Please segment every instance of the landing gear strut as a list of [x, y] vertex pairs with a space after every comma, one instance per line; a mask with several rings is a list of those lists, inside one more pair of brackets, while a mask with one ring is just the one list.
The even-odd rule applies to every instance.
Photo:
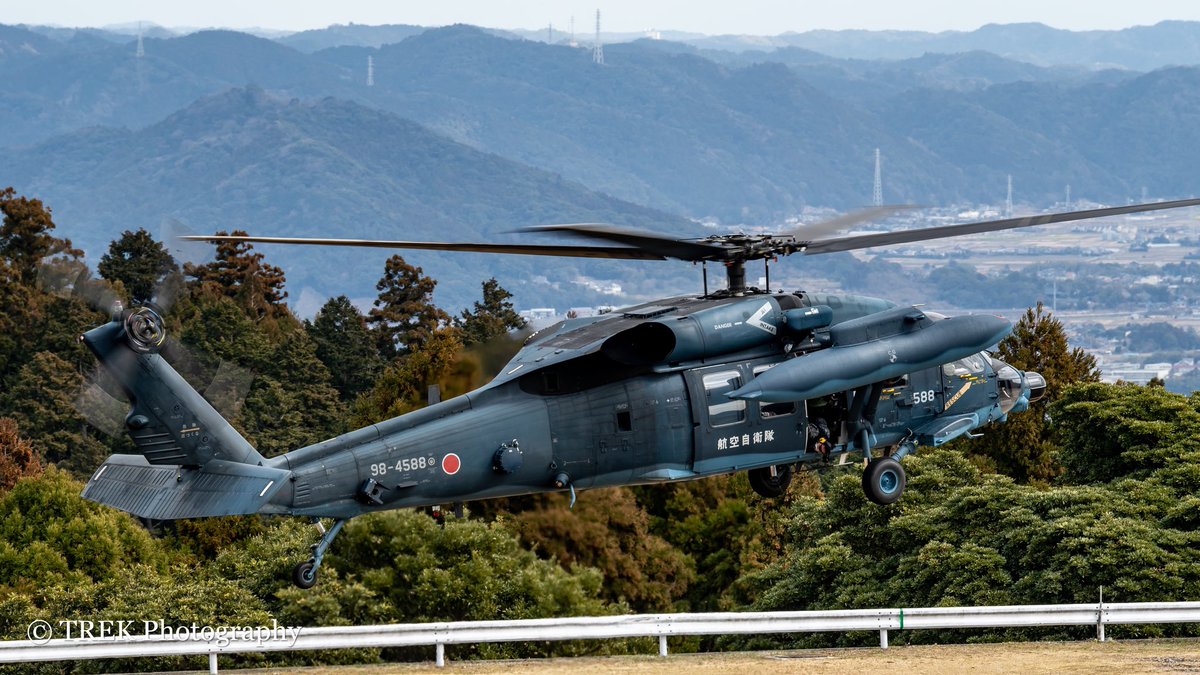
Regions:
[[[855, 389], [849, 412], [848, 426], [850, 426], [853, 442], [868, 461], [862, 477], [862, 484], [865, 495], [873, 503], [884, 505], [895, 503], [902, 495], [906, 486], [906, 475], [899, 461], [891, 457], [874, 457], [871, 449], [875, 441], [871, 422], [875, 419], [878, 402], [883, 390], [883, 382], [878, 382]], [[911, 450], [906, 449], [900, 454], [901, 458]]]
[[326, 531], [318, 519], [314, 523], [322, 535], [321, 540], [312, 546], [313, 555], [310, 559], [296, 566], [293, 571], [293, 581], [296, 586], [303, 589], [313, 588], [317, 581], [317, 573], [326, 552], [348, 519], [337, 519], [331, 528]]

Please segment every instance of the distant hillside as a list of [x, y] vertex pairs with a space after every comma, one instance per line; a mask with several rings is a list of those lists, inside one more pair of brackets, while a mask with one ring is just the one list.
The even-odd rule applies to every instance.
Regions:
[[[605, 66], [595, 66], [587, 50], [502, 39], [462, 26], [433, 30], [375, 51], [375, 87], [364, 98], [376, 105], [415, 119], [457, 140], [563, 174], [596, 189], [633, 201], [699, 218], [714, 217], [726, 222], [769, 222], [813, 205], [858, 206], [870, 199], [871, 158], [875, 147], [889, 147], [897, 178], [889, 186], [888, 199], [935, 195], [954, 168], [902, 137], [893, 136], [872, 113], [825, 95], [779, 64], [759, 64], [729, 69], [694, 55], [668, 53], [636, 44], [611, 46]], [[342, 66], [366, 61], [367, 51], [344, 48], [315, 55]]]
[[424, 27], [404, 24], [374, 25], [351, 24], [345, 25], [332, 25], [322, 29], [306, 30], [276, 39], [280, 43], [305, 53], [310, 53], [325, 49], [342, 46], [375, 47], [399, 42], [411, 36], [424, 31]]
[[1117, 30], [1072, 31], [1053, 28], [1039, 23], [990, 24], [973, 31], [949, 31], [934, 33], [914, 31], [818, 30], [769, 36], [713, 36], [683, 40], [698, 47], [739, 51], [795, 46], [838, 57], [864, 59], [902, 59], [918, 57], [926, 53], [957, 53], [973, 51], [987, 51], [1005, 57], [1042, 65], [1079, 65], [1095, 68], [1119, 67], [1136, 70], [1149, 70], [1171, 65], [1200, 65], [1200, 21], [1165, 21], [1151, 26], [1140, 26]]
[[[843, 60], [801, 48], [735, 54], [652, 40], [608, 46], [605, 65], [593, 64], [588, 49], [501, 38], [478, 28], [455, 26], [428, 30], [380, 48], [343, 46], [306, 54], [271, 40], [228, 31], [207, 31], [173, 39], [145, 40], [145, 57], [134, 56], [135, 43], [110, 44], [93, 37], [85, 57], [71, 43], [12, 27], [3, 32], [11, 59], [0, 62], [0, 147], [32, 144], [91, 126], [142, 129], [203, 97], [250, 84], [283, 98], [310, 99], [331, 96], [399, 114], [463, 144], [546, 170], [623, 200], [695, 218], [714, 218], [730, 226], [775, 224], [811, 206], [857, 207], [870, 201], [874, 149], [883, 151], [885, 201], [930, 204], [970, 201], [996, 204], [1003, 199], [1006, 174], [1014, 174], [1020, 199], [1037, 205], [1058, 202], [1068, 182], [1077, 197], [1116, 203], [1140, 194], [1143, 186], [1156, 198], [1193, 194], [1194, 147], [1186, 144], [1199, 88], [1193, 68], [1138, 73], [1032, 65], [982, 52], [934, 54], [898, 61]], [[375, 62], [374, 87], [366, 87], [367, 57]]]
[[29, 32], [43, 41], [37, 58], [25, 58], [11, 66], [2, 66], [5, 86], [0, 88], [0, 146], [33, 142], [89, 126], [122, 126], [136, 128], [157, 122], [200, 98], [235, 86], [256, 85], [287, 96], [339, 95], [350, 78], [342, 69], [308, 57], [273, 41], [231, 31], [205, 31], [170, 39], [143, 39], [145, 57], [136, 58], [136, 41], [123, 44], [101, 43], [84, 55], [64, 44]]
[[[558, 222], [608, 222], [688, 234], [694, 227], [682, 219], [585, 190], [581, 185], [446, 140], [413, 123], [354, 103], [330, 99], [309, 103], [279, 101], [256, 89], [239, 89], [200, 101], [160, 123], [139, 131], [92, 129], [60, 137], [6, 156], [0, 182], [51, 204], [63, 234], [88, 250], [93, 262], [121, 229], [143, 227], [157, 232], [164, 218], [178, 218], [198, 233], [241, 228], [260, 233], [299, 236], [433, 240], [519, 240], [508, 232], [520, 226]], [[481, 255], [441, 256], [415, 252], [404, 254], [443, 281], [439, 298], [450, 304], [466, 304], [477, 296], [480, 282], [494, 273], [511, 288], [553, 265], [558, 277], [573, 278], [572, 271], [610, 279], [633, 278], [644, 273], [614, 264]], [[332, 295], [372, 296], [388, 251], [272, 247], [266, 251], [273, 262], [283, 262], [295, 298], [307, 286], [323, 298]], [[552, 288], [525, 291], [521, 301], [530, 304], [544, 300]], [[578, 303], [597, 297], [569, 287], [559, 294]], [[539, 241], [525, 234], [521, 241]]]
[[[769, 223], [808, 204], [854, 207], [869, 200], [873, 150], [881, 147], [885, 161], [884, 200], [932, 204], [960, 201], [1001, 202], [1007, 173], [1016, 174], [1022, 197], [1033, 203], [1054, 203], [1069, 182], [1078, 197], [1118, 202], [1139, 194], [1145, 184], [1152, 195], [1183, 196], [1196, 190], [1189, 171], [1196, 153], [1169, 138], [1176, 124], [1192, 115], [1191, 99], [1200, 89], [1185, 76], [1177, 79], [1181, 90], [1138, 99], [1139, 125], [1116, 122], [1113, 93], [1137, 91], [1162, 75], [1088, 74], [1072, 68], [1045, 69], [980, 54], [920, 58], [903, 62], [836, 62], [809, 53], [810, 68], [762, 63], [733, 68], [650, 40], [609, 47], [604, 67], [592, 64], [587, 50], [502, 40], [464, 26], [430, 31], [376, 51], [376, 86], [367, 100], [417, 120], [463, 142], [549, 169], [620, 197], [701, 218], [711, 215], [725, 222]], [[366, 51], [346, 48], [316, 55], [342, 65], [365, 59]], [[1069, 134], [1041, 122], [1069, 118]], [[1110, 139], [1103, 151], [1094, 147], [1096, 138]], [[810, 78], [811, 68], [826, 68], [821, 78]]]

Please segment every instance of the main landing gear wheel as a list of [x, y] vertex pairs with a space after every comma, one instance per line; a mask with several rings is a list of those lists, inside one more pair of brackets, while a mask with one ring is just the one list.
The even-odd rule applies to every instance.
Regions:
[[308, 560], [297, 565], [293, 571], [293, 583], [298, 587], [302, 589], [310, 589], [317, 583], [317, 570], [313, 560]]
[[885, 505], [895, 503], [902, 495], [906, 486], [906, 475], [900, 463], [891, 457], [870, 460], [862, 476], [863, 489], [868, 499], [876, 504]]
[[[785, 494], [792, 479], [794, 471], [793, 466], [789, 464], [748, 470], [749, 481], [753, 490], [760, 495], [767, 498], [775, 498]], [[771, 474], [774, 468], [774, 475]]]
[[326, 552], [348, 519], [337, 519], [330, 529], [326, 531], [318, 519], [314, 519], [314, 524], [322, 534], [320, 541], [312, 546], [313, 556], [306, 561], [299, 564], [293, 569], [292, 580], [295, 585], [302, 589], [311, 589], [317, 582], [317, 574]]

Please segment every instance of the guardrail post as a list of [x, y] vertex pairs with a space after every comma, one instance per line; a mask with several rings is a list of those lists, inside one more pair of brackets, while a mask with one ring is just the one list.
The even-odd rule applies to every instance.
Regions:
[[218, 675], [218, 657], [216, 652], [209, 652], [208, 657], [208, 663], [209, 671], [210, 675]]
[[888, 629], [884, 628], [880, 630], [880, 645], [881, 649], [888, 649]]
[[660, 635], [658, 640], [659, 646], [659, 656], [664, 657], [668, 656], [667, 635]]
[[436, 645], [436, 654], [435, 663], [436, 667], [441, 668], [445, 667], [445, 647], [444, 643], [438, 642]]

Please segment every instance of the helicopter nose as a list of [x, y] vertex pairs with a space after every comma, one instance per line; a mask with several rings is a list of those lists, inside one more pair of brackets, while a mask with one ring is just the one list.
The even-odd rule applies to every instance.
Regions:
[[1046, 393], [1047, 381], [1040, 373], [1033, 371], [1025, 371], [1024, 376], [1025, 386], [1028, 391], [1028, 398], [1031, 403], [1042, 399]]

